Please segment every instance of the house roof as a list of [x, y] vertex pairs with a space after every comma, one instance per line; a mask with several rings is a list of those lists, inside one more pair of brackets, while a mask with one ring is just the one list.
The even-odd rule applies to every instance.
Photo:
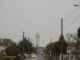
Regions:
[[37, 47], [37, 49], [45, 49], [45, 47]]
[[75, 42], [67, 42], [68, 46], [76, 46], [78, 44]]
[[[9, 46], [10, 44], [11, 39], [0, 39], [0, 46]], [[2, 40], [4, 41], [1, 41]]]

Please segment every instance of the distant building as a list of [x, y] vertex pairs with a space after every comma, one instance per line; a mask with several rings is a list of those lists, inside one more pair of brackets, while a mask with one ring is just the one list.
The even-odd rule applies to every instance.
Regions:
[[39, 47], [40, 35], [38, 32], [35, 36], [36, 38], [36, 47]]
[[5, 48], [9, 46], [10, 46], [11, 39], [2, 39], [1, 37], [0, 42], [0, 53], [3, 49], [5, 52]]
[[78, 44], [75, 42], [67, 42], [67, 45], [70, 46], [76, 46]]
[[46, 49], [44, 48], [46, 47], [37, 47], [38, 53], [40, 51], [41, 52]]
[[67, 49], [67, 53], [71, 53], [71, 51], [75, 52], [77, 48], [78, 47], [76, 42], [67, 42], [67, 46], [68, 44]]

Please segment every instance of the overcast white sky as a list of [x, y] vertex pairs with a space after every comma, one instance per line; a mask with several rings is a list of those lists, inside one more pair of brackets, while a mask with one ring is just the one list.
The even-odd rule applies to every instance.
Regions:
[[[35, 35], [38, 33], [40, 33], [41, 38], [40, 39], [40, 46], [45, 46], [50, 42], [50, 38], [52, 38], [52, 41], [57, 41], [61, 33], [61, 29], [55, 30], [60, 27], [61, 22], [60, 22], [61, 20], [59, 19], [63, 18], [63, 23], [64, 27], [66, 27], [68, 28], [64, 28], [64, 32], [63, 33], [65, 37], [65, 34], [69, 33], [73, 33], [77, 32], [78, 27], [79, 29], [80, 23], [80, 18], [79, 16], [76, 20], [76, 18], [80, 13], [80, 7], [75, 7], [72, 5], [76, 4], [80, 5], [80, 0], [0, 0], [0, 37], [7, 38], [13, 39], [12, 40], [17, 42], [23, 39], [21, 38], [23, 37], [19, 37], [22, 36], [24, 30], [25, 34], [25, 36], [30, 37], [30, 40], [31, 38], [34, 43], [35, 43], [36, 40]], [[71, 25], [70, 25], [73, 21], [74, 23]], [[68, 25], [69, 27], [67, 27]]]

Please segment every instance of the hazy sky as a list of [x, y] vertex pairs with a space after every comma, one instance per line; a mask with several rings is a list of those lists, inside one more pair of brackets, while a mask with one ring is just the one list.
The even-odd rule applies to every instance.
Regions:
[[[9, 38], [13, 40], [14, 41], [18, 42], [18, 41], [22, 40], [22, 37], [21, 37], [23, 33], [23, 31], [25, 32], [25, 36], [30, 37], [31, 40], [32, 38], [32, 42], [36, 43], [35, 42], [36, 40], [35, 35], [38, 33], [40, 33], [41, 38], [40, 39], [40, 46], [46, 46], [46, 43], [47, 45], [50, 41], [50, 38], [52, 38], [52, 41], [57, 41], [61, 33], [61, 28], [59, 28], [61, 23], [61, 18], [63, 18], [63, 23], [64, 27], [65, 27], [67, 28], [62, 29], [64, 30], [63, 35], [64, 33], [64, 37], [67, 33], [76, 33], [78, 28], [79, 28], [80, 24], [80, 15], [77, 19], [77, 17], [80, 13], [80, 7], [75, 7], [72, 5], [76, 4], [80, 5], [80, 0], [0, 0], [0, 37], [7, 38]], [[68, 27], [66, 26], [70, 26]]]

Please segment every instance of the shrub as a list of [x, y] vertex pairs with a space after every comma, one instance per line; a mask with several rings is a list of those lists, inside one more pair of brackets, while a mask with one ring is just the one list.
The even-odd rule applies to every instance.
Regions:
[[0, 54], [0, 60], [14, 60], [14, 58], [9, 56], [7, 56], [4, 54]]
[[5, 56], [4, 59], [5, 60], [13, 60], [15, 59], [9, 56]]
[[5, 58], [3, 57], [7, 55], [4, 54], [0, 54], [0, 60], [3, 60]]

